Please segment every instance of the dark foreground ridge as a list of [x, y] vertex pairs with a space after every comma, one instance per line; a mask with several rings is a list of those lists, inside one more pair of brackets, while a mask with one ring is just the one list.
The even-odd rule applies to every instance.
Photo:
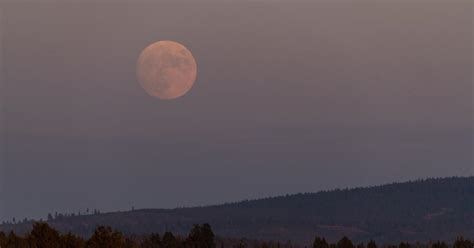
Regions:
[[[367, 242], [372, 239], [382, 243], [397, 243], [401, 241], [424, 242], [443, 240], [449, 243], [454, 241], [458, 236], [474, 237], [474, 177], [431, 179], [372, 187], [299, 194], [213, 206], [175, 209], [149, 209], [99, 214], [51, 218], [47, 223], [62, 233], [70, 232], [85, 237], [90, 237], [98, 226], [109, 226], [122, 232], [126, 235], [134, 235], [171, 232], [185, 236], [195, 223], [210, 223], [217, 235], [223, 237], [228, 237], [283, 241], [290, 240], [297, 243], [308, 244], [318, 235], [334, 241], [345, 235], [355, 242]], [[7, 232], [13, 229], [16, 233], [26, 233], [31, 231], [32, 223], [27, 222], [20, 224], [7, 224], [0, 226], [0, 230]]]
[[[170, 232], [163, 233], [163, 236], [157, 233], [146, 235], [138, 235], [124, 236], [121, 232], [108, 227], [100, 226], [96, 228], [93, 234], [90, 238], [86, 239], [70, 233], [65, 234], [61, 234], [46, 223], [43, 222], [33, 223], [33, 230], [23, 236], [19, 236], [12, 232], [7, 235], [4, 233], [0, 232], [0, 247], [13, 248], [215, 248], [219, 247], [226, 248], [244, 248], [248, 247], [257, 248], [298, 248], [302, 247], [289, 241], [284, 243], [279, 242], [242, 239], [216, 238], [209, 224], [195, 225], [193, 227], [187, 236], [176, 236]], [[355, 245], [349, 238], [345, 237], [334, 243], [328, 243], [325, 238], [316, 236], [312, 244], [303, 247], [324, 248], [413, 248], [474, 248], [474, 243], [470, 240], [459, 236], [451, 246], [443, 241], [438, 241], [433, 243], [423, 244], [419, 243], [411, 244], [407, 242], [401, 242], [397, 245], [386, 245], [378, 246], [375, 241], [371, 240], [367, 244], [361, 243]]]

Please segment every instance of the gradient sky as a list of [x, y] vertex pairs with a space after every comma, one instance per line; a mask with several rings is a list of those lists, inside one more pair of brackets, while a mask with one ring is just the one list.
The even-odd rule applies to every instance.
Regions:
[[[2, 116], [0, 184], [0, 219], [42, 217], [51, 212], [74, 212], [97, 208], [103, 211], [202, 205], [300, 192], [310, 192], [332, 188], [370, 185], [421, 178], [474, 175], [473, 150], [473, 10], [471, 1], [345, 1], [341, 0], [299, 3], [265, 1], [241, 3], [198, 2], [176, 3], [80, 3], [74, 2], [5, 3], [1, 6], [1, 105]], [[162, 101], [148, 96], [134, 77], [136, 59], [143, 48], [157, 40], [172, 40], [182, 43], [191, 50], [198, 64], [198, 78], [192, 90], [186, 96], [170, 101]]]

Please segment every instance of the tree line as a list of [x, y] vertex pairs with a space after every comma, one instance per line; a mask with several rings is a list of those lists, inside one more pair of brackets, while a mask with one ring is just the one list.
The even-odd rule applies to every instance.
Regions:
[[402, 242], [397, 245], [388, 245], [378, 246], [375, 241], [371, 240], [367, 244], [361, 243], [357, 244], [353, 244], [350, 238], [344, 237], [336, 243], [328, 243], [324, 238], [316, 237], [313, 243], [313, 248], [473, 248], [474, 243], [470, 239], [465, 239], [461, 236], [459, 236], [452, 245], [448, 245], [445, 241], [437, 241], [430, 244], [421, 244], [419, 243], [411, 244], [408, 242]]
[[[217, 239], [209, 224], [198, 225], [194, 225], [187, 236], [183, 236], [175, 235], [170, 232], [166, 232], [162, 235], [155, 233], [148, 235], [130, 236], [126, 236], [122, 233], [109, 227], [101, 226], [97, 227], [91, 237], [87, 239], [71, 233], [61, 234], [45, 222], [38, 222], [33, 224], [33, 228], [28, 234], [21, 236], [16, 234], [12, 231], [7, 234], [0, 232], [0, 248], [215, 248], [220, 247], [243, 248], [297, 248], [302, 246], [294, 245], [289, 241], [285, 243], [238, 239]], [[411, 244], [407, 242], [402, 242], [397, 245], [383, 245], [379, 246], [372, 240], [366, 244], [363, 243], [355, 244], [348, 238], [344, 237], [335, 243], [330, 243], [324, 238], [316, 236], [312, 245], [304, 248], [419, 248], [474, 248], [474, 242], [459, 236], [454, 243], [450, 245], [442, 241], [438, 241], [430, 244]]]
[[172, 232], [167, 232], [162, 236], [156, 233], [148, 235], [136, 236], [127, 237], [120, 232], [109, 227], [101, 226], [97, 227], [92, 235], [89, 239], [85, 239], [72, 233], [62, 234], [44, 222], [33, 223], [32, 231], [25, 236], [20, 236], [11, 231], [8, 235], [0, 231], [0, 247], [3, 248], [169, 248], [211, 248], [216, 247], [215, 240], [215, 236], [209, 224], [195, 225], [186, 238], [175, 236]]

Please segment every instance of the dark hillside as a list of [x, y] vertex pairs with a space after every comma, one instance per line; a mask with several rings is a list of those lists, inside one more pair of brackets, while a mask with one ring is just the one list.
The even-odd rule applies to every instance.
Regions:
[[[372, 239], [382, 242], [394, 243], [404, 241], [454, 240], [458, 235], [474, 238], [474, 177], [460, 178], [430, 179], [404, 183], [397, 183], [373, 187], [300, 194], [234, 203], [215, 206], [174, 209], [149, 209], [53, 219], [50, 224], [60, 230], [72, 232], [83, 235], [90, 235], [97, 225], [109, 225], [124, 232], [137, 234], [144, 233], [171, 231], [178, 233], [186, 233], [193, 224], [209, 222], [217, 235], [228, 237], [242, 237], [269, 240], [292, 240], [298, 242], [310, 242], [316, 234], [334, 240], [346, 235], [357, 241], [365, 241]], [[4, 230], [13, 228], [17, 231], [26, 231], [30, 224], [1, 226]]]

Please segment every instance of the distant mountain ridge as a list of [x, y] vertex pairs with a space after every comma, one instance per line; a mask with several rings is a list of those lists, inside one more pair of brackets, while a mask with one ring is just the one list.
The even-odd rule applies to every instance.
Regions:
[[[185, 234], [193, 224], [210, 223], [216, 234], [223, 237], [241, 237], [268, 240], [290, 240], [302, 243], [308, 243], [317, 235], [326, 237], [330, 240], [335, 240], [345, 235], [356, 241], [365, 241], [373, 239], [379, 242], [393, 243], [403, 241], [417, 241], [426, 242], [440, 239], [450, 241], [461, 235], [474, 238], [474, 176], [419, 180], [402, 183], [395, 183], [379, 186], [299, 194], [211, 206], [173, 209], [146, 209], [123, 212], [65, 217], [48, 221], [52, 226], [64, 232], [70, 231], [74, 233], [86, 236], [90, 235], [97, 225], [108, 225], [128, 234], [139, 234], [170, 231]], [[17, 232], [27, 232], [32, 224], [0, 225], [0, 230], [7, 231], [13, 229]]]

